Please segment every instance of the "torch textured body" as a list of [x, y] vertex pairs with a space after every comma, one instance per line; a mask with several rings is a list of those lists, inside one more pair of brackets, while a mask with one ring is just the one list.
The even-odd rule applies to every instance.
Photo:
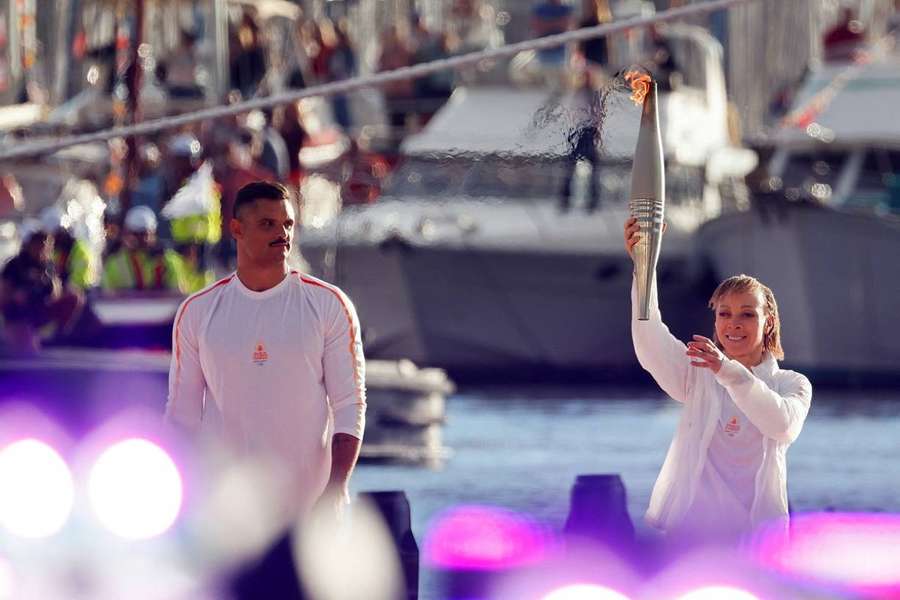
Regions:
[[629, 208], [632, 216], [637, 218], [640, 229], [640, 241], [633, 247], [636, 287], [640, 320], [647, 320], [649, 315], [650, 291], [660, 252], [665, 206], [665, 174], [663, 150], [658, 114], [657, 87], [653, 81], [648, 94], [644, 97], [639, 133], [634, 155]]

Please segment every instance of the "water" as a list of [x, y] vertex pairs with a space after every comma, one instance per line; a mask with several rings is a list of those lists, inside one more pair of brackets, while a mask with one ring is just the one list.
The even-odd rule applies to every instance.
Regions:
[[[681, 406], [653, 389], [623, 390], [600, 389], [579, 391], [564, 388], [555, 390], [485, 390], [462, 393], [448, 399], [444, 441], [455, 453], [439, 470], [404, 466], [360, 465], [353, 478], [354, 491], [404, 489], [411, 504], [414, 534], [421, 547], [430, 522], [445, 509], [464, 503], [490, 504], [524, 512], [559, 532], [567, 515], [570, 489], [578, 473], [620, 473], [627, 489], [629, 512], [639, 533], [648, 533], [641, 520], [654, 482], [675, 429]], [[789, 497], [795, 512], [828, 509], [900, 512], [900, 390], [855, 392], [815, 391], [813, 405], [801, 435], [788, 452]], [[423, 566], [420, 590], [422, 598], [438, 598], [433, 577]]]

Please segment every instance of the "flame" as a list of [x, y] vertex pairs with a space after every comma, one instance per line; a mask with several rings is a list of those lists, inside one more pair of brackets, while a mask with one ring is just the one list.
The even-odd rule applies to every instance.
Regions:
[[624, 75], [624, 79], [630, 86], [632, 91], [631, 100], [637, 104], [642, 105], [645, 97], [649, 92], [652, 79], [648, 73], [637, 70], [629, 70]]

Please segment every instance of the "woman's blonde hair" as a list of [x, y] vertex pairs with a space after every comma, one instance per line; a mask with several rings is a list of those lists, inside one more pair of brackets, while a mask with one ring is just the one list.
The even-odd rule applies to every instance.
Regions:
[[[729, 278], [720, 283], [709, 300], [709, 307], [715, 312], [717, 302], [723, 296], [730, 293], [752, 293], [757, 291], [761, 292], [764, 302], [764, 309], [767, 320], [764, 330], [763, 347], [778, 360], [785, 358], [780, 338], [780, 319], [777, 304], [772, 290], [755, 278], [744, 274], [740, 274]], [[713, 339], [717, 346], [722, 346], [714, 330]]]

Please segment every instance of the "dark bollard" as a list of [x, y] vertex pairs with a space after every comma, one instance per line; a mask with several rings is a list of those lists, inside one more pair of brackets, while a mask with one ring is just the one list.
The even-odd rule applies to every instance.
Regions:
[[570, 512], [564, 527], [564, 533], [568, 536], [582, 539], [591, 543], [598, 543], [613, 550], [629, 553], [634, 543], [634, 528], [627, 510], [626, 493], [625, 486], [618, 474], [592, 474], [577, 476], [571, 495]]
[[360, 493], [359, 497], [371, 502], [382, 516], [395, 544], [404, 574], [406, 591], [405, 600], [417, 600], [418, 596], [419, 562], [419, 550], [411, 528], [411, 514], [408, 499], [403, 491], [374, 491]]

